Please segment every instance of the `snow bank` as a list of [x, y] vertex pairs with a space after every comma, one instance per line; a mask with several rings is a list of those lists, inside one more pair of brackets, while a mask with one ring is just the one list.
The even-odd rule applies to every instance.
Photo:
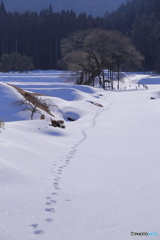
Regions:
[[[160, 102], [159, 95], [160, 89], [159, 85], [150, 85], [148, 91], [142, 87], [136, 89], [137, 83], [150, 78], [150, 82], [159, 77], [133, 73], [126, 74], [125, 84], [121, 84], [121, 91], [104, 91], [98, 88], [93, 88], [85, 86], [76, 86], [69, 83], [65, 83], [59, 72], [42, 71], [23, 74], [13, 73], [0, 75], [0, 116], [5, 122], [5, 128], [0, 135], [0, 239], [5, 240], [53, 240], [98, 240], [115, 239], [119, 240], [132, 239], [131, 232], [158, 232], [160, 223], [159, 210], [160, 195], [158, 188], [160, 182], [159, 139], [159, 125], [160, 113], [159, 106]], [[66, 129], [54, 128], [50, 126], [49, 116], [47, 114], [45, 120], [39, 120], [39, 115], [35, 115], [35, 120], [31, 121], [29, 113], [17, 113], [17, 109], [10, 107], [11, 102], [21, 98], [20, 94], [13, 88], [7, 85], [8, 82], [29, 91], [45, 94], [44, 99], [48, 99], [58, 106], [51, 109], [56, 118], [65, 121]], [[104, 106], [100, 108], [90, 103], [96, 102]], [[150, 235], [143, 239], [154, 239]], [[157, 98], [153, 100], [149, 99], [153, 96]], [[76, 121], [69, 121], [68, 117], [73, 119]]]

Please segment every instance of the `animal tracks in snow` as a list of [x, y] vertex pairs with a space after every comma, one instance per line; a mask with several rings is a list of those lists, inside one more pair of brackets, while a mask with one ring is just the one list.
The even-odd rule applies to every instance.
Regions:
[[34, 234], [39, 235], [44, 233], [44, 231], [40, 229], [41, 230], [36, 230], [35, 229]]
[[45, 211], [49, 212], [53, 212], [51, 213], [55, 212], [55, 209], [53, 208], [46, 208]]
[[[49, 217], [44, 220], [47, 223], [53, 223], [54, 221], [54, 214], [56, 211], [56, 207], [58, 203], [57, 199], [58, 193], [59, 190], [60, 192], [60, 187], [61, 175], [63, 175], [63, 171], [70, 163], [74, 157], [77, 151], [80, 144], [85, 141], [88, 136], [86, 132], [87, 132], [87, 129], [90, 129], [95, 127], [96, 123], [96, 119], [101, 113], [102, 112], [109, 109], [109, 108], [112, 104], [104, 95], [104, 99], [106, 99], [109, 104], [107, 107], [101, 108], [98, 109], [92, 119], [91, 118], [90, 126], [87, 127], [81, 130], [82, 135], [81, 139], [74, 144], [71, 148], [71, 149], [65, 157], [61, 157], [59, 160], [55, 160], [52, 165], [50, 169], [51, 174], [53, 174], [53, 192], [50, 193], [46, 198], [45, 206], [44, 210], [48, 216]], [[44, 234], [44, 231], [41, 229], [36, 229], [38, 228], [38, 224], [33, 224], [31, 225], [34, 229], [34, 233], [35, 235], [39, 235]], [[64, 199], [65, 202], [69, 202], [72, 200], [68, 199]]]
[[31, 224], [30, 226], [34, 228], [37, 228], [38, 226], [38, 224]]
[[48, 218], [47, 217], [46, 222], [51, 223], [54, 221], [53, 218]]
[[34, 232], [33, 233], [37, 235], [40, 235], [44, 233], [45, 232], [41, 229], [36, 229], [39, 225], [37, 224], [31, 224], [30, 226], [34, 228], [35, 229]]

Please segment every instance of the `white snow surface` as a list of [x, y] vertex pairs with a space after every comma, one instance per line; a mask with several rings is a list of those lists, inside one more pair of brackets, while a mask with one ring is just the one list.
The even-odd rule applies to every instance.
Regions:
[[[131, 236], [131, 232], [154, 232], [159, 233], [157, 237], [143, 235], [143, 239], [160, 239], [160, 145], [160, 76], [132, 73], [125, 73], [126, 77], [121, 85], [120, 90], [106, 91], [100, 88], [94, 88], [86, 86], [78, 86], [71, 83], [66, 83], [61, 71], [35, 71], [27, 73], [0, 73], [0, 117], [5, 123], [5, 128], [0, 134], [0, 240], [127, 240], [141, 237]], [[58, 106], [51, 109], [56, 119], [64, 120], [67, 129], [55, 128], [50, 125], [49, 115], [45, 114], [46, 120], [40, 120], [40, 115], [35, 113], [34, 120], [30, 120], [30, 112], [19, 112], [12, 106], [13, 102], [22, 98], [18, 92], [6, 83], [17, 86], [27, 91], [45, 94], [44, 98], [50, 99], [52, 103]], [[141, 84], [138, 88], [138, 83], [147, 84], [149, 89], [145, 89]], [[94, 106], [91, 102], [102, 104], [103, 107]], [[77, 121], [68, 121], [68, 116]]]

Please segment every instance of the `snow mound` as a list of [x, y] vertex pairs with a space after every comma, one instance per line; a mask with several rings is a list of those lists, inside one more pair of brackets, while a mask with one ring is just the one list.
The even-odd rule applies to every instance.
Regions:
[[0, 112], [2, 120], [6, 122], [15, 121], [27, 120], [30, 118], [28, 113], [26, 112], [18, 112], [16, 108], [12, 106], [12, 103], [15, 101], [22, 99], [22, 97], [15, 89], [10, 86], [9, 86], [5, 83], [0, 83]]

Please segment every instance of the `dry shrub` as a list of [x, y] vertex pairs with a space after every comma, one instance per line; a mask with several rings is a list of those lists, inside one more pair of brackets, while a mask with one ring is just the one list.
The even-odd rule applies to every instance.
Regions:
[[4, 123], [0, 118], [0, 134], [4, 128]]
[[62, 120], [55, 120], [51, 119], [50, 118], [51, 122], [50, 126], [62, 128], [65, 128], [64, 121]]
[[24, 97], [28, 102], [33, 104], [35, 106], [41, 109], [54, 117], [55, 116], [51, 114], [50, 110], [51, 106], [56, 106], [51, 104], [49, 99], [42, 99], [37, 97], [37, 96], [27, 92], [25, 92]]
[[33, 120], [33, 115], [36, 113], [41, 113], [40, 109], [48, 113], [49, 114], [54, 117], [54, 116], [55, 115], [51, 114], [50, 109], [52, 107], [58, 107], [55, 105], [51, 104], [49, 99], [44, 99], [40, 98], [35, 95], [25, 92], [24, 97], [23, 99], [14, 102], [11, 104], [19, 109], [19, 111], [30, 111], [31, 113], [31, 120]]
[[[22, 89], [17, 87], [10, 84], [7, 84], [10, 86], [16, 89], [24, 98], [11, 104], [19, 108], [21, 112], [22, 111], [26, 111], [27, 110], [32, 111], [29, 109], [32, 109], [34, 111], [33, 109], [36, 109], [36, 112], [40, 112], [37, 108], [37, 107], [42, 110], [46, 112], [53, 117], [55, 116], [50, 112], [50, 108], [53, 107], [57, 107], [57, 106], [51, 103], [49, 99], [43, 99], [37, 96], [44, 96], [46, 95], [35, 93], [31, 93], [27, 92]], [[32, 108], [22, 108], [22, 105], [27, 105], [31, 107]]]

